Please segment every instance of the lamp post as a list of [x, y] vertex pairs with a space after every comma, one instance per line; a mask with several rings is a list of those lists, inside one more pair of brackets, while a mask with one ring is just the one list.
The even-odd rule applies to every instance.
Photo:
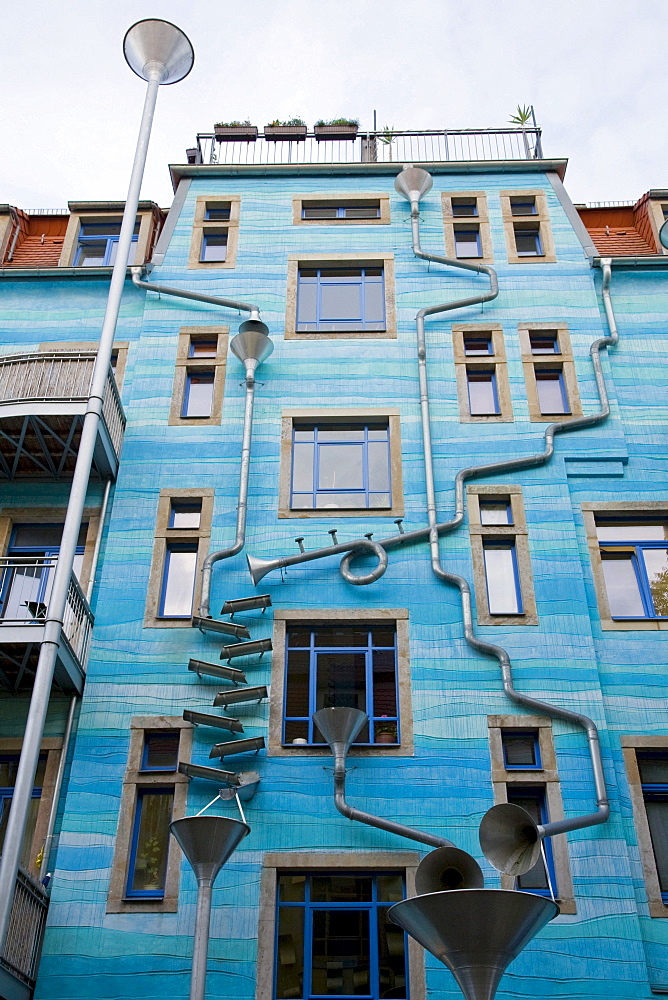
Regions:
[[159, 87], [180, 81], [190, 72], [194, 59], [193, 48], [187, 36], [171, 22], [154, 19], [138, 21], [126, 33], [123, 44], [124, 56], [131, 69], [147, 83], [146, 93], [134, 160], [119, 238], [116, 261], [113, 268], [105, 313], [72, 483], [35, 676], [0, 864], [0, 957], [4, 950], [13, 900], [21, 845], [31, 797], [73, 566], [75, 552], [92, 464], [93, 454], [101, 417], [103, 398], [123, 290], [155, 106]]

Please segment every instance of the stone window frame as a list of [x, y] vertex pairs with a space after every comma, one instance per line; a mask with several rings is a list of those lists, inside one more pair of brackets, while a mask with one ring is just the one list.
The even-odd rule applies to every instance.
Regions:
[[[92, 202], [89, 209], [72, 210], [68, 222], [58, 267], [74, 266], [81, 226], [85, 224], [102, 224], [106, 222], [119, 223], [122, 219], [125, 203], [118, 203], [117, 209], [111, 209], [107, 203], [101, 203], [98, 208]], [[128, 266], [140, 265], [150, 258], [152, 238], [154, 234], [154, 215], [151, 203], [140, 202], [136, 214], [140, 221], [140, 225], [134, 258], [128, 261]], [[108, 268], [111, 272], [111, 265], [99, 265]]]
[[[240, 195], [201, 195], [196, 198], [191, 242], [187, 266], [188, 270], [202, 269], [207, 270], [231, 269], [235, 267], [239, 241]], [[216, 236], [222, 230], [226, 231], [228, 239], [226, 257], [225, 261], [204, 261], [200, 260], [203, 235], [209, 233]], [[230, 207], [230, 217], [228, 221], [205, 220], [207, 207], [228, 203]]]
[[[465, 262], [469, 261], [474, 264], [492, 264], [494, 260], [492, 239], [489, 218], [486, 192], [482, 190], [470, 190], [466, 191], [451, 191], [445, 192], [441, 194], [446, 255], [454, 259], [461, 259]], [[456, 226], [465, 225], [469, 222], [478, 226], [480, 235], [482, 256], [473, 258], [457, 258], [454, 234]], [[452, 208], [452, 199], [464, 199], [477, 199], [478, 216], [454, 216]]]
[[668, 905], [663, 902], [648, 820], [642, 790], [642, 784], [637, 759], [637, 750], [668, 750], [668, 736], [632, 735], [621, 735], [620, 740], [628, 783], [634, 821], [650, 916], [657, 918], [668, 918]]
[[[292, 253], [288, 254], [285, 328], [284, 340], [372, 339], [396, 339], [397, 335], [395, 284], [394, 253], [390, 252], [370, 253], [342, 253], [326, 254]], [[382, 265], [384, 273], [384, 293], [386, 326], [384, 331], [297, 331], [297, 305], [298, 273], [301, 264], [312, 268], [323, 267], [334, 267], [338, 264], [347, 264], [359, 267], [375, 267]]]
[[[556, 263], [557, 261], [548, 208], [546, 192], [539, 188], [518, 188], [499, 192], [501, 210], [509, 264], [535, 264]], [[523, 223], [530, 222], [535, 222], [539, 228], [543, 254], [535, 256], [519, 256], [516, 249], [514, 224], [517, 222]], [[511, 198], [518, 197], [535, 198], [536, 214], [523, 216], [512, 214], [511, 205]]]
[[[264, 854], [260, 883], [260, 894], [257, 937], [258, 941], [257, 959], [256, 1000], [273, 1000], [278, 875], [284, 871], [302, 870], [308, 874], [334, 870], [375, 873], [390, 870], [401, 870], [405, 873], [407, 898], [415, 895], [415, 873], [422, 857], [417, 851], [379, 851], [321, 852], [312, 851], [296, 852], [268, 852]], [[424, 950], [408, 935], [408, 994], [412, 1000], [426, 1000]]]
[[652, 517], [663, 516], [668, 523], [668, 503], [656, 501], [592, 501], [581, 504], [586, 537], [601, 627], [602, 631], [668, 631], [668, 620], [641, 618], [634, 620], [613, 620], [610, 612], [600, 552], [600, 545], [596, 533], [595, 514], [600, 512], [612, 515], [618, 514], [622, 518], [631, 515], [641, 516], [645, 514]]
[[[58, 341], [56, 342], [41, 342], [38, 346], [38, 352], [43, 353], [49, 352], [58, 353], [80, 352], [91, 353], [97, 353], [99, 341]], [[129, 341], [113, 341], [112, 352], [117, 354], [117, 361], [115, 373], [116, 384], [119, 392], [122, 387], [126, 370], [129, 347]]]
[[[31, 862], [27, 869], [29, 873], [35, 880], [39, 880], [43, 875], [39, 866], [35, 865], [35, 860], [40, 854], [45, 844], [49, 818], [53, 803], [57, 773], [62, 751], [62, 737], [43, 737], [40, 743], [40, 756], [46, 755], [46, 764], [41, 796], [39, 802], [35, 828], [30, 849], [30, 856]], [[0, 755], [20, 755], [23, 745], [22, 737], [16, 738], [0, 738]], [[53, 862], [53, 854], [50, 861]]]
[[[524, 715], [487, 715], [491, 763], [491, 773], [495, 804], [507, 802], [507, 785], [544, 786], [547, 806], [550, 821], [564, 819], [564, 811], [554, 745], [552, 722], [549, 717]], [[519, 730], [523, 729], [537, 730], [542, 767], [528, 769], [524, 772], [519, 768], [506, 769], [502, 741], [502, 730]], [[557, 885], [557, 897], [562, 915], [577, 913], [566, 834], [550, 837]], [[515, 888], [515, 877], [501, 874], [501, 888], [511, 890]]]
[[[394, 518], [403, 516], [404, 510], [402, 467], [402, 458], [399, 409], [393, 407], [369, 408], [295, 408], [283, 409], [281, 415], [281, 436], [279, 480], [278, 515], [279, 519], [329, 518], [353, 517]], [[389, 429], [392, 508], [353, 508], [333, 510], [324, 508], [304, 509], [292, 509], [290, 505], [291, 496], [292, 444], [294, 422], [324, 423], [333, 424], [338, 423], [374, 421], [387, 419]]]
[[[193, 326], [181, 327], [179, 331], [174, 379], [168, 423], [169, 426], [215, 426], [221, 424], [227, 357], [229, 325], [215, 325], [213, 326]], [[182, 417], [182, 411], [188, 375], [212, 371], [214, 374], [211, 411], [210, 417]], [[189, 349], [192, 338], [205, 340], [217, 337], [217, 352], [215, 357], [188, 357]]]
[[[537, 626], [538, 622], [527, 530], [521, 487], [502, 483], [491, 485], [467, 485], [467, 496], [475, 594], [478, 625], [513, 626], [518, 625]], [[520, 614], [490, 614], [488, 607], [487, 588], [483, 549], [484, 538], [514, 538], [522, 604], [525, 610]], [[497, 496], [509, 495], [514, 524], [510, 525], [481, 525], [479, 496]]]
[[408, 619], [408, 610], [400, 608], [356, 608], [340, 609], [276, 609], [274, 614], [271, 686], [267, 755], [277, 757], [332, 757], [328, 747], [299, 746], [283, 746], [282, 742], [287, 636], [287, 624], [316, 622], [323, 623], [340, 621], [347, 622], [392, 622], [396, 625], [397, 643], [397, 685], [399, 722], [402, 744], [393, 746], [352, 747], [350, 752], [351, 756], [376, 757], [414, 756], [414, 740]]
[[[52, 507], [15, 507], [3, 506], [0, 510], [0, 553], [7, 554], [13, 526], [17, 523], [64, 524], [67, 509], [65, 505]], [[85, 595], [93, 569], [93, 558], [99, 529], [101, 507], [86, 506], [82, 516], [82, 522], [87, 522], [88, 526], [85, 540], [81, 574], [79, 585]]]
[[[502, 326], [497, 323], [457, 323], [452, 326], [453, 344], [453, 355], [458, 396], [459, 418], [461, 423], [501, 423], [510, 422], [514, 420]], [[494, 369], [496, 378], [496, 389], [500, 413], [476, 415], [470, 413], [467, 372], [476, 368], [484, 370]], [[464, 349], [464, 339], [467, 334], [490, 333], [492, 337], [492, 345], [494, 353], [489, 355], [467, 356]]]
[[[582, 416], [582, 410], [573, 353], [568, 326], [563, 323], [535, 322], [537, 323], [523, 322], [518, 325], [518, 331], [523, 367], [529, 413], [529, 419], [533, 422], [550, 423], [564, 421]], [[555, 370], [556, 367], [562, 370], [567, 395], [571, 411], [566, 414], [543, 414], [540, 409], [535, 373], [541, 370]], [[530, 333], [540, 333], [546, 331], [556, 331], [560, 354], [550, 355], [535, 355], [531, 353]]]
[[[292, 219], [293, 225], [307, 226], [332, 225], [336, 226], [365, 225], [389, 225], [391, 220], [390, 215], [390, 195], [386, 192], [342, 192], [335, 195], [328, 191], [323, 193], [311, 192], [293, 195], [292, 200], [293, 215]], [[368, 201], [379, 202], [380, 214], [377, 219], [302, 219], [302, 206], [304, 201], [311, 202], [328, 202], [339, 205], [349, 202], [361, 202]]]
[[177, 771], [141, 771], [145, 732], [160, 730], [180, 730], [178, 761], [190, 762], [193, 727], [180, 716], [134, 716], [130, 723], [130, 737], [127, 766], [124, 774], [106, 907], [106, 913], [148, 913], [177, 912], [181, 861], [181, 854], [175, 840], [170, 837], [164, 896], [160, 899], [134, 897], [130, 898], [125, 895], [133, 832], [138, 788], [174, 786], [173, 820], [185, 817], [189, 778]]
[[[180, 543], [197, 542], [198, 546], [192, 614], [196, 615], [201, 593], [202, 567], [209, 549], [214, 498], [214, 489], [209, 487], [199, 488], [165, 488], [160, 490], [156, 518], [155, 535], [147, 593], [147, 600], [143, 628], [179, 628], [190, 627], [192, 615], [176, 618], [158, 616], [167, 548], [168, 542]], [[169, 528], [169, 521], [172, 499], [202, 500], [202, 508], [199, 528]]]

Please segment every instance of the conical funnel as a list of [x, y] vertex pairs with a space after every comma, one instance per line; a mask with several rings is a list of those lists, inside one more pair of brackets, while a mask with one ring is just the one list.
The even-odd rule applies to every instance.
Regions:
[[172, 821], [170, 828], [192, 868], [198, 881], [203, 881], [212, 884], [221, 868], [242, 840], [250, 831], [250, 826], [232, 818], [216, 816], [194, 816]]
[[530, 871], [538, 861], [541, 851], [541, 835], [537, 825], [529, 813], [515, 803], [501, 803], [489, 809], [482, 819], [479, 830], [479, 839], [484, 855], [497, 870], [509, 875], [518, 876]]
[[335, 759], [344, 760], [353, 741], [367, 720], [367, 715], [359, 709], [345, 707], [323, 708], [313, 714], [313, 720], [331, 749]]
[[439, 892], [410, 898], [394, 905], [388, 911], [391, 918], [451, 970], [467, 1000], [493, 1000], [500, 981], [507, 967], [542, 927], [559, 913], [559, 907], [549, 899], [528, 893], [504, 890], [467, 889]]
[[433, 181], [431, 176], [428, 172], [421, 168], [408, 165], [398, 174], [395, 180], [395, 190], [411, 203], [419, 202], [424, 195], [431, 189]]
[[127, 30], [123, 44], [123, 49], [126, 60], [133, 71], [144, 80], [149, 80], [150, 69], [157, 64], [162, 70], [161, 85], [176, 83], [189, 74], [194, 62], [194, 53], [192, 45], [183, 31], [170, 22], [159, 19], [146, 19], [135, 23]]
[[247, 371], [254, 372], [258, 365], [262, 363], [274, 351], [274, 346], [268, 335], [268, 327], [259, 320], [247, 320], [240, 325], [239, 332], [230, 343], [230, 349], [235, 355], [246, 367]]

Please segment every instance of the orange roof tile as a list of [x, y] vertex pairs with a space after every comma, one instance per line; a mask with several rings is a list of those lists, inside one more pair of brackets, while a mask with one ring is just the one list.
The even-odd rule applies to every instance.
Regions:
[[39, 236], [28, 236], [15, 249], [12, 260], [6, 261], [5, 266], [10, 267], [53, 267], [58, 266], [63, 246], [63, 237]]
[[616, 227], [607, 226], [605, 227], [587, 227], [589, 233], [596, 248], [602, 256], [632, 256], [655, 255], [656, 251], [646, 241], [634, 226]]

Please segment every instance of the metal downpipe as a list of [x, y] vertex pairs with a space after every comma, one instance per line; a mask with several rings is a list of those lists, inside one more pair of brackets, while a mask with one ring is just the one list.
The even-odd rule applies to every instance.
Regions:
[[147, 272], [144, 266], [130, 267], [133, 285], [138, 288], [158, 293], [207, 303], [250, 313], [250, 319], [260, 319], [259, 306], [221, 297], [206, 294], [141, 280], [140, 276]]

